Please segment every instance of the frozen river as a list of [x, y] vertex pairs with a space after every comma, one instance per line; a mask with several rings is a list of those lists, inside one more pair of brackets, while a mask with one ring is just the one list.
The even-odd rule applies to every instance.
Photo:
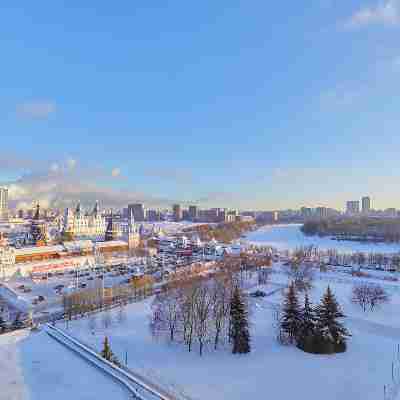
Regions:
[[316, 246], [320, 249], [335, 249], [341, 252], [370, 252], [393, 253], [400, 251], [400, 244], [372, 243], [364, 243], [349, 241], [341, 241], [333, 240], [328, 237], [323, 238], [316, 236], [306, 236], [300, 231], [301, 224], [289, 224], [287, 225], [282, 225], [266, 226], [256, 231], [249, 233], [245, 238], [250, 242], [256, 244], [272, 246], [280, 250], [292, 250], [304, 246]]

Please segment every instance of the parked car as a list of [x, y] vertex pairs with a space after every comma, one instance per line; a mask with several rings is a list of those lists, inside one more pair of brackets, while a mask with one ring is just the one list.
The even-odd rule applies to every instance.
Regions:
[[253, 297], [257, 298], [260, 297], [265, 297], [266, 295], [266, 293], [265, 292], [260, 290], [256, 290], [256, 291], [251, 293], [250, 296]]

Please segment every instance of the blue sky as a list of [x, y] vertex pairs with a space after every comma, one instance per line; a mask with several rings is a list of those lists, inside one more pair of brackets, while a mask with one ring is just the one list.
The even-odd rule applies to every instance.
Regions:
[[56, 190], [58, 197], [76, 198], [75, 190], [62, 188], [75, 181], [87, 200], [106, 194], [104, 202], [156, 199], [166, 203], [177, 200], [209, 205], [261, 209], [324, 205], [342, 208], [345, 200], [371, 194], [376, 207], [399, 206], [398, 176], [400, 78], [400, 0], [368, 1], [315, 0], [288, 2], [243, 1], [163, 2], [128, 1], [114, 2], [85, 1], [3, 2], [0, 18], [1, 67], [0, 82], [0, 132], [1, 138], [0, 179], [11, 186], [11, 195], [15, 201], [27, 202], [45, 197], [51, 202]]

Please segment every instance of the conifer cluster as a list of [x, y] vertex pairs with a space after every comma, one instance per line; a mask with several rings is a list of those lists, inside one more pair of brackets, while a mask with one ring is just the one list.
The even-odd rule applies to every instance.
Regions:
[[317, 306], [313, 307], [310, 302], [307, 294], [305, 295], [304, 306], [300, 307], [295, 288], [293, 284], [291, 284], [285, 298], [283, 306], [283, 314], [280, 324], [280, 328], [284, 338], [290, 343], [294, 343], [302, 350], [310, 353], [321, 354], [329, 354], [342, 352], [346, 351], [346, 341], [350, 334], [340, 321], [344, 316], [336, 299], [329, 286], [326, 291], [320, 302]]

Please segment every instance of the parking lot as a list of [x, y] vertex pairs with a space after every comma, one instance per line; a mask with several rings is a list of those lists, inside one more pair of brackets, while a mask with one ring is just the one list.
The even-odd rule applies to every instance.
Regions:
[[7, 282], [7, 286], [22, 299], [31, 305], [34, 313], [46, 312], [44, 313], [53, 312], [57, 309], [62, 307], [62, 302], [63, 294], [79, 289], [101, 287], [101, 286], [108, 287], [127, 284], [132, 277], [143, 274], [145, 268], [138, 266], [126, 266], [120, 265], [118, 266], [98, 267], [91, 269], [72, 270], [54, 273], [50, 273], [28, 277], [15, 278]]

